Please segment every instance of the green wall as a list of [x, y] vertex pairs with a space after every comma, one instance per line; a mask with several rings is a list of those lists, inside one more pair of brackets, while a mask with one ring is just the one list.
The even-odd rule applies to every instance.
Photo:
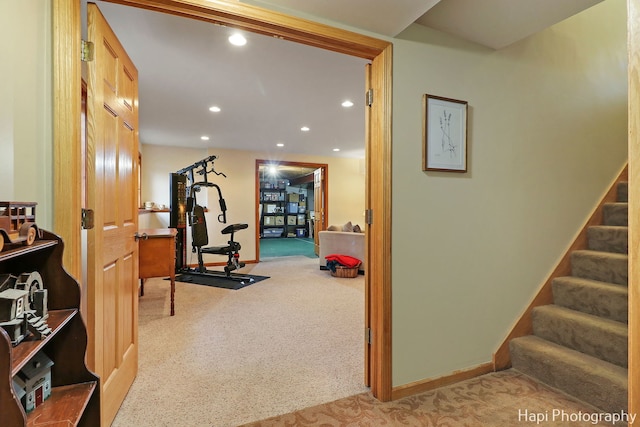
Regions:
[[44, 228], [52, 228], [52, 153], [51, 38], [51, 5], [49, 0], [30, 0], [26, 1], [0, 0], [0, 77], [0, 200], [37, 201], [37, 223]]
[[[394, 39], [392, 276], [393, 296], [393, 385], [399, 385], [444, 375], [491, 361], [492, 355], [526, 306], [557, 263], [592, 210], [625, 163], [627, 154], [627, 109], [626, 8], [625, 0], [608, 0], [576, 16], [497, 52], [415, 25]], [[469, 101], [468, 172], [464, 174], [421, 171], [422, 139], [421, 100], [424, 93]]]

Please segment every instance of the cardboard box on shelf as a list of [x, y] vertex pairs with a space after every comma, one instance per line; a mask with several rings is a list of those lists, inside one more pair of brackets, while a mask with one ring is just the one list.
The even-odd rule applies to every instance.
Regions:
[[288, 215], [287, 218], [287, 225], [296, 225], [297, 221], [297, 217], [294, 215]]
[[275, 225], [284, 225], [284, 216], [282, 215], [279, 215], [275, 216]]
[[263, 223], [267, 226], [276, 225], [275, 222], [275, 217], [273, 216], [264, 216]]

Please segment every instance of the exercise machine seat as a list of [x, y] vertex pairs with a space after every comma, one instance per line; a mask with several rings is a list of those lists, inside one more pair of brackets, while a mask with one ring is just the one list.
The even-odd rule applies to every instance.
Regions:
[[[201, 248], [201, 252], [204, 253], [209, 254], [226, 255], [232, 252], [240, 251], [241, 247], [240, 243], [233, 240], [233, 237], [228, 243], [228, 245], [218, 246], [213, 246]], [[221, 232], [223, 234], [232, 234], [240, 230], [248, 228], [248, 224], [231, 224], [223, 229]]]

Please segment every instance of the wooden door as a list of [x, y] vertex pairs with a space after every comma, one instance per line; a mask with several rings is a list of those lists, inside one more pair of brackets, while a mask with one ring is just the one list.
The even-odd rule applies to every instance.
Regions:
[[326, 230], [326, 201], [325, 199], [326, 195], [324, 190], [325, 188], [325, 172], [324, 168], [319, 168], [314, 171], [314, 251], [316, 255], [319, 255], [319, 239], [318, 235], [319, 231]]
[[101, 379], [102, 425], [110, 425], [137, 373], [138, 365], [138, 334], [137, 327], [138, 305], [137, 293], [138, 263], [138, 247], [135, 237], [137, 229], [136, 187], [138, 144], [138, 85], [137, 70], [95, 4], [88, 4], [88, 37], [94, 48], [94, 60], [88, 63], [87, 88], [87, 191], [88, 207], [94, 211], [94, 227], [88, 231], [87, 266], [87, 323], [89, 335], [88, 363]]

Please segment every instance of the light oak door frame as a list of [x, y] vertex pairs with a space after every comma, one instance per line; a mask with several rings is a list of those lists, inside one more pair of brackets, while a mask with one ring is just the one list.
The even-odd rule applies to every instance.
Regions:
[[[367, 170], [367, 180], [373, 189], [366, 208], [372, 210], [374, 223], [366, 237], [370, 250], [367, 259], [372, 332], [370, 385], [374, 396], [383, 401], [390, 400], [392, 388], [391, 367], [391, 128], [392, 44], [386, 41], [233, 1], [181, 0], [116, 0], [110, 2], [174, 14], [251, 31], [362, 58], [371, 60], [371, 78], [375, 101], [370, 108], [371, 129], [367, 152], [376, 157], [367, 162], [373, 167]], [[67, 192], [78, 185], [80, 165], [80, 139], [78, 126], [80, 113], [80, 0], [52, 0], [54, 24], [54, 100], [54, 165], [66, 165], [55, 168], [54, 200], [62, 202], [54, 208], [56, 229], [74, 249], [67, 258], [80, 255], [80, 239], [79, 220], [65, 221], [65, 216], [70, 217], [80, 210], [80, 191]], [[80, 274], [79, 264], [72, 269], [76, 274]]]
[[629, 132], [628, 147], [628, 174], [629, 186], [633, 191], [629, 193], [629, 240], [628, 244], [629, 252], [629, 267], [628, 350], [628, 414], [640, 414], [640, 228], [637, 223], [640, 213], [640, 199], [636, 195], [636, 189], [640, 188], [640, 20], [640, 0], [628, 0], [627, 26], [628, 30], [628, 105], [628, 126]]

